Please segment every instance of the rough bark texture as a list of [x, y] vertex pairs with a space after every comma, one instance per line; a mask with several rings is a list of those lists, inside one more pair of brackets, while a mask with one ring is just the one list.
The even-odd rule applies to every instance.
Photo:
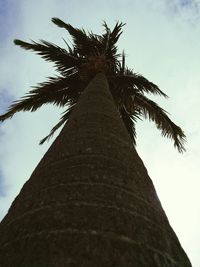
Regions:
[[45, 155], [13, 203], [8, 213], [0, 224], [0, 267], [118, 267], [158, 267], [187, 267], [191, 265], [168, 221], [159, 201], [152, 183], [142, 162], [134, 148], [123, 123], [120, 118], [111, 96], [104, 74], [98, 74], [84, 91], [76, 108], [60, 134]]

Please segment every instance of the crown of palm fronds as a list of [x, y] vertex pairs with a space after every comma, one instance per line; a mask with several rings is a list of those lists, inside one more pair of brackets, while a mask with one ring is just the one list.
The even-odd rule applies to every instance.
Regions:
[[52, 136], [57, 129], [65, 123], [78, 100], [81, 93], [89, 82], [97, 73], [102, 72], [106, 74], [110, 87], [111, 92], [118, 108], [121, 117], [125, 124], [130, 136], [135, 144], [136, 135], [135, 124], [137, 120], [143, 117], [149, 119], [155, 123], [157, 128], [161, 130], [162, 135], [171, 138], [174, 142], [175, 147], [181, 152], [184, 151], [184, 146], [185, 136], [182, 130], [169, 119], [167, 112], [160, 107], [154, 102], [146, 97], [145, 93], [157, 94], [162, 96], [167, 97], [156, 85], [140, 75], [125, 67], [125, 53], [118, 54], [116, 44], [122, 32], [123, 23], [117, 22], [112, 32], [104, 21], [103, 25], [105, 32], [101, 35], [97, 35], [91, 32], [86, 32], [82, 29], [75, 28], [69, 24], [64, 23], [63, 21], [57, 18], [53, 18], [52, 22], [58, 26], [65, 29], [71, 35], [73, 42], [72, 48], [65, 41], [66, 49], [62, 48], [52, 43], [43, 40], [29, 43], [19, 40], [14, 40], [15, 44], [20, 46], [24, 49], [34, 51], [46, 60], [54, 63], [59, 75], [54, 77], [49, 77], [47, 81], [36, 86], [26, 95], [11, 105], [6, 113], [0, 116], [1, 121], [11, 118], [14, 114], [20, 111], [35, 111], [43, 105], [51, 103], [61, 107], [67, 108], [60, 120], [51, 131], [50, 134], [40, 141], [40, 145]]

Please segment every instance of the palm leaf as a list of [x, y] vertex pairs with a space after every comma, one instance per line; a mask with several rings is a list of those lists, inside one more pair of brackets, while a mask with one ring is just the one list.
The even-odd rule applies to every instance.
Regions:
[[105, 34], [102, 35], [103, 38], [105, 42], [106, 46], [105, 45], [106, 51], [112, 50], [112, 49], [117, 42], [119, 38], [122, 33], [122, 27], [126, 24], [117, 22], [112, 32], [111, 30], [110, 30], [105, 21], [104, 20], [103, 25], [105, 29]]
[[[112, 76], [112, 80], [113, 79], [115, 83], [117, 83], [123, 87], [127, 87], [128, 88], [132, 87], [134, 92], [135, 89], [142, 93], [148, 93], [157, 94], [166, 97], [168, 97], [165, 93], [160, 90], [158, 86], [151, 82], [147, 79], [140, 75], [132, 72], [130, 73], [130, 71], [128, 75], [118, 75]], [[126, 69], [125, 71], [127, 71]]]
[[80, 93], [83, 90], [84, 86], [78, 79], [76, 74], [74, 76], [63, 78], [65, 77], [50, 77], [48, 81], [40, 84], [37, 86], [26, 95], [19, 100], [14, 102], [6, 113], [0, 116], [0, 121], [3, 121], [7, 119], [12, 117], [16, 113], [22, 111], [29, 111], [33, 112], [45, 104], [54, 104], [60, 107], [64, 106], [70, 101], [77, 101], [79, 97]]
[[123, 49], [122, 54], [122, 62], [120, 68], [120, 74], [123, 75], [125, 74], [125, 53]]
[[95, 50], [94, 40], [96, 40], [97, 39], [92, 39], [88, 37], [85, 31], [77, 28], [74, 28], [72, 25], [68, 24], [57, 18], [52, 18], [52, 22], [58, 26], [58, 27], [65, 28], [69, 33], [72, 37], [74, 43], [74, 47], [81, 56], [88, 56], [89, 53], [94, 54]]
[[80, 64], [79, 59], [69, 53], [64, 49], [63, 49], [56, 45], [46, 41], [42, 40], [40, 42], [35, 42], [29, 43], [16, 39], [15, 38], [14, 43], [17, 45], [27, 50], [31, 50], [35, 52], [43, 58], [48, 61], [49, 61], [53, 62], [56, 66], [58, 71], [62, 72], [63, 71], [67, 70], [69, 68], [76, 67]]
[[103, 25], [105, 29], [105, 33], [101, 36], [99, 36], [99, 40], [102, 45], [102, 49], [107, 58], [111, 68], [111, 70], [112, 68], [115, 72], [118, 66], [119, 68], [120, 62], [118, 61], [118, 57], [121, 55], [119, 54], [117, 54], [117, 48], [116, 44], [122, 32], [122, 28], [125, 24], [117, 22], [112, 32], [107, 25], [105, 21], [104, 21]]
[[120, 110], [121, 119], [123, 120], [123, 121], [128, 132], [130, 137], [132, 140], [134, 145], [136, 145], [136, 134], [135, 123], [137, 119], [137, 115], [135, 114], [136, 115], [135, 117], [133, 113], [131, 117], [129, 113], [128, 113], [124, 107]]
[[111, 38], [110, 38], [114, 44], [117, 43], [117, 42], [119, 38], [122, 33], [122, 28], [125, 24], [126, 23], [118, 22], [117, 22], [112, 32], [111, 33]]
[[181, 128], [172, 122], [167, 115], [167, 112], [160, 107], [154, 102], [143, 95], [138, 93], [135, 96], [134, 103], [139, 109], [145, 118], [146, 118], [154, 122], [159, 130], [161, 130], [162, 135], [171, 139], [174, 141], [174, 146], [179, 150], [177, 151], [181, 152], [185, 151], [184, 145], [186, 136], [185, 135]]
[[41, 145], [45, 142], [49, 140], [54, 134], [68, 119], [74, 107], [74, 105], [70, 105], [64, 113], [64, 114], [60, 119], [60, 120], [51, 130], [49, 134], [38, 143]]

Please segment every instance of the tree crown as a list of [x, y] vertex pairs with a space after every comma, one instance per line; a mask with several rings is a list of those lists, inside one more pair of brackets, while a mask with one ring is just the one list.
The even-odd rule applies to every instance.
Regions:
[[57, 18], [53, 18], [52, 22], [58, 26], [65, 29], [71, 35], [73, 43], [72, 48], [65, 42], [66, 48], [62, 48], [52, 43], [42, 40], [38, 42], [33, 41], [29, 43], [19, 40], [14, 40], [15, 44], [27, 50], [30, 50], [35, 52], [47, 61], [53, 62], [60, 75], [53, 77], [49, 77], [47, 81], [39, 84], [32, 89], [28, 94], [12, 104], [6, 113], [0, 116], [0, 122], [10, 118], [16, 113], [20, 111], [35, 111], [43, 105], [48, 103], [56, 105], [60, 107], [65, 107], [65, 111], [60, 120], [53, 128], [50, 134], [40, 141], [40, 145], [50, 138], [58, 128], [64, 124], [68, 119], [82, 92], [92, 78], [99, 72], [104, 72], [108, 80], [110, 88], [112, 94], [120, 115], [134, 144], [136, 144], [136, 133], [135, 124], [138, 119], [144, 118], [153, 121], [163, 136], [170, 138], [174, 141], [174, 145], [180, 153], [184, 151], [185, 135], [181, 128], [171, 121], [165, 110], [160, 107], [153, 101], [148, 98], [145, 94], [156, 94], [164, 97], [168, 96], [160, 90], [158, 86], [151, 82], [141, 75], [135, 73], [130, 69], [125, 66], [125, 53], [118, 54], [116, 44], [122, 32], [123, 23], [117, 22], [112, 31], [105, 22], [103, 23], [104, 33], [99, 35], [81, 29], [75, 28], [72, 25], [68, 24]]

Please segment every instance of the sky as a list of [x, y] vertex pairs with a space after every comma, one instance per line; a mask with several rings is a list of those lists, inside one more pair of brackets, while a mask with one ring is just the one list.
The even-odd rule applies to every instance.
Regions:
[[[200, 114], [200, 74], [200, 0], [123, 0], [97, 0], [90, 1], [86, 0], [0, 0], [0, 107], [0, 113], [5, 112], [11, 102], [18, 99], [31, 89], [36, 84], [45, 80], [47, 76], [56, 74], [51, 64], [44, 61], [33, 53], [21, 49], [13, 44], [13, 39], [17, 38], [26, 41], [44, 39], [65, 47], [62, 37], [69, 43], [70, 39], [65, 30], [57, 27], [51, 23], [51, 17], [57, 17], [75, 26], [90, 30], [98, 34], [102, 33], [102, 25], [103, 19], [112, 28], [118, 20], [126, 23], [123, 29], [123, 33], [118, 43], [119, 53], [125, 48], [126, 64], [136, 72], [141, 74], [156, 84], [168, 95], [170, 99], [163, 99], [159, 97], [150, 97], [170, 113], [170, 118], [177, 124], [183, 128], [187, 136], [186, 153], [180, 154], [175, 150], [171, 141], [162, 137], [152, 122], [145, 121], [139, 122], [137, 126], [137, 150], [144, 163], [155, 186], [163, 207], [171, 224], [194, 267], [200, 267], [200, 196], [199, 192], [200, 184], [199, 170], [200, 162], [200, 124], [199, 120]], [[41, 139], [48, 134], [50, 130], [58, 120], [62, 110], [55, 107], [46, 106], [35, 113], [19, 113], [10, 120], [0, 124], [0, 220], [4, 217], [12, 202], [57, 135], [49, 142], [41, 146], [37, 145]]]

